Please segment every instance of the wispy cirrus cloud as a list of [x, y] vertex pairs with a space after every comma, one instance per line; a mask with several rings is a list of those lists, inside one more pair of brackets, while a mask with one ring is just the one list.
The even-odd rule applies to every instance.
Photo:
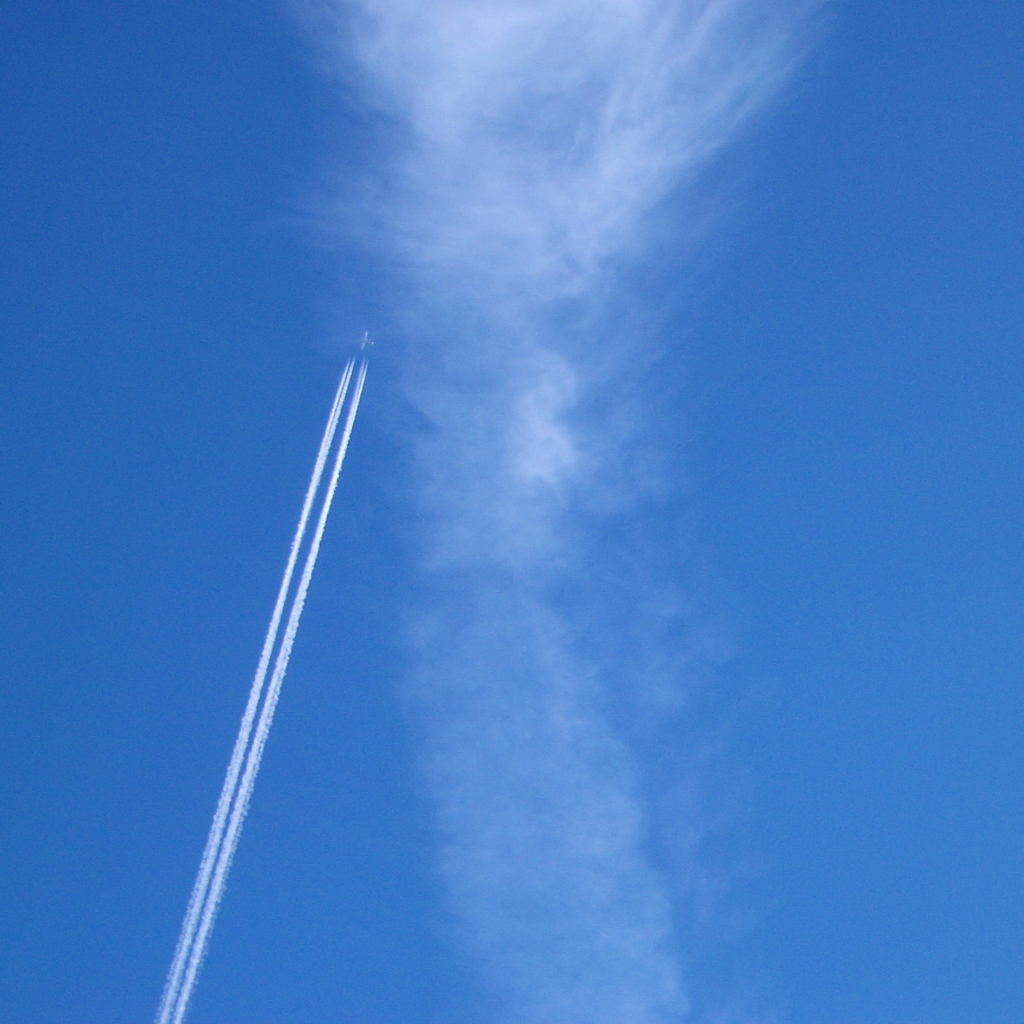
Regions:
[[699, 209], [702, 171], [778, 93], [801, 55], [801, 31], [815, 4], [796, 0], [323, 0], [305, 7], [327, 60], [393, 125], [395, 142], [369, 201], [344, 202], [345, 215], [375, 226], [400, 275], [409, 343], [403, 371], [407, 394], [431, 425], [415, 442], [421, 593], [413, 613], [415, 661], [407, 692], [424, 727], [423, 768], [437, 807], [440, 868], [463, 942], [516, 1021], [643, 1024], [684, 1018], [688, 1005], [673, 883], [649, 851], [658, 809], [648, 800], [642, 751], [610, 710], [627, 690], [646, 690], [667, 706], [686, 688], [686, 656], [672, 630], [686, 614], [686, 580], [662, 564], [669, 554], [644, 537], [641, 507], [660, 487], [655, 459], [640, 443], [643, 395], [630, 363], [654, 341], [624, 330], [610, 312], [623, 291], [622, 268], [643, 257], [668, 198], [681, 195]]

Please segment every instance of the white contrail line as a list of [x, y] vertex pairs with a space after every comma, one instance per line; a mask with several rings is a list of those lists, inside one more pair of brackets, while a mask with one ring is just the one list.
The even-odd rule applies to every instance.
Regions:
[[354, 362], [351, 358], [344, 369], [329, 415], [303, 506], [253, 682], [189, 903], [156, 1018], [157, 1024], [168, 1024], [178, 997], [182, 977], [192, 946], [231, 806], [234, 799], [243, 760], [248, 747], [253, 723], [260, 700], [272, 652], [277, 638], [284, 607], [310, 514], [334, 437], [351, 378]]
[[205, 952], [244, 821], [291, 652], [305, 600], [348, 445], [366, 377], [367, 363], [365, 358], [361, 363], [328, 487], [302, 574], [290, 611], [285, 631], [241, 779], [231, 810], [229, 822], [218, 855], [213, 877], [202, 911], [202, 918], [188, 958], [188, 966], [174, 1005], [172, 1024], [182, 1024]]

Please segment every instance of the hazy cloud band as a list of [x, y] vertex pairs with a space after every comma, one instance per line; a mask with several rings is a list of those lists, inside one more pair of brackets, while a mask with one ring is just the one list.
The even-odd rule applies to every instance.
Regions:
[[[653, 217], [673, 195], [701, 204], [700, 172], [778, 92], [800, 55], [800, 30], [813, 5], [752, 0], [339, 0], [305, 6], [332, 69], [394, 125], [395, 146], [368, 199], [342, 198], [338, 214], [357, 222], [399, 269], [409, 344], [404, 369], [406, 392], [431, 426], [417, 438], [416, 470], [422, 597], [413, 614], [416, 663], [407, 691], [424, 728], [423, 768], [437, 806], [441, 870], [463, 940], [514, 1019], [559, 1024], [644, 1024], [686, 1016], [685, 972], [671, 882], [648, 852], [650, 822], [638, 752], [608, 710], [621, 691], [657, 671], [659, 687], [685, 687], [677, 657], [637, 638], [664, 636], [682, 601], [648, 552], [605, 546], [600, 537], [658, 487], [635, 442], [638, 409], [632, 360], [643, 344], [610, 318], [620, 271], [655, 239]], [[660, 624], [633, 629], [644, 616]]]

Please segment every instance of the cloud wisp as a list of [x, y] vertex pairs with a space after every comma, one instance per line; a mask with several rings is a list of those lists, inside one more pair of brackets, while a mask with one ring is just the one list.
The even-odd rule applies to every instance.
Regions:
[[637, 510], [662, 486], [643, 451], [639, 386], [655, 340], [621, 327], [624, 269], [643, 260], [669, 199], [701, 207], [703, 171], [777, 94], [799, 60], [801, 30], [814, 5], [810, 0], [319, 0], [304, 6], [330, 66], [393, 126], [395, 143], [369, 199], [343, 199], [342, 212], [387, 252], [406, 303], [398, 316], [409, 339], [403, 369], [407, 395], [431, 426], [415, 442], [421, 588], [410, 618], [415, 659], [406, 693], [424, 734], [422, 767], [438, 811], [439, 864], [461, 940], [514, 1020], [549, 1024], [652, 1024], [687, 1016], [686, 969], [672, 879], [650, 851], [653, 809], [638, 748], [611, 710], [627, 689], [647, 687], [669, 703], [688, 685], [677, 658], [644, 639], [669, 634], [686, 585], [656, 563], [667, 556], [622, 541]]

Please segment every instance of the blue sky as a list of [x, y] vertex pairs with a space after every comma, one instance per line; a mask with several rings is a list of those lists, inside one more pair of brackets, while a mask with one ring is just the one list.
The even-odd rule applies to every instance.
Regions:
[[[538, 60], [555, 101], [544, 111], [454, 87], [427, 31], [408, 33], [410, 4], [374, 5], [393, 14], [391, 42], [338, 40], [271, 4], [45, 5], [3, 13], [2, 406], [5, 714], [0, 726], [0, 1002], [6, 1019], [134, 1022], [153, 1016], [322, 427], [347, 348], [365, 328], [379, 337], [363, 407], [235, 867], [190, 1018], [202, 1022], [683, 1021], [841, 1023], [1021, 1020], [1021, 33], [1018, 5], [836, 3], [803, 33], [787, 18], [781, 44], [724, 32], [707, 65], [757, 69], [744, 118], [709, 121], [722, 150], [694, 171], [675, 144], [710, 137], [675, 119], [643, 75], [680, 51], [619, 37], [645, 56], [631, 82], [653, 111], [632, 206], [560, 173], [545, 130], [560, 138], [578, 107], [574, 69], [618, 67], [588, 4], [564, 4], [574, 32], [568, 60]], [[503, 195], [501, 231], [467, 205], [517, 157], [571, 188]], [[497, 57], [459, 22], [455, 55], [486, 85]], [[522, 194], [581, 198], [581, 221]]]

